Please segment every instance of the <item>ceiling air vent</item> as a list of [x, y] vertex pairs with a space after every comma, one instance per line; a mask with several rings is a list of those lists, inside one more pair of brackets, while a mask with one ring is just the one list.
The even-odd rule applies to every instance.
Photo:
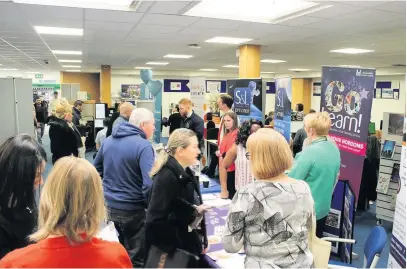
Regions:
[[404, 64], [394, 64], [391, 66], [396, 67], [406, 67], [406, 65]]

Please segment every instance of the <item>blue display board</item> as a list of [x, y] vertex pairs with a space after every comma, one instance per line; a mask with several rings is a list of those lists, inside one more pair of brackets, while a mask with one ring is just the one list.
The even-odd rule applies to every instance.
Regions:
[[276, 81], [276, 88], [275, 105], [274, 128], [277, 132], [281, 133], [284, 136], [288, 143], [290, 143], [291, 135], [291, 105], [292, 99], [291, 78], [277, 78]]
[[[326, 223], [324, 231], [324, 237], [336, 237], [349, 239], [353, 239], [353, 233], [355, 210], [355, 196], [348, 181], [338, 181], [334, 191], [331, 207]], [[332, 242], [332, 248], [331, 255], [338, 256], [340, 257], [342, 262], [348, 263], [352, 263], [352, 252], [353, 244], [338, 243]]]

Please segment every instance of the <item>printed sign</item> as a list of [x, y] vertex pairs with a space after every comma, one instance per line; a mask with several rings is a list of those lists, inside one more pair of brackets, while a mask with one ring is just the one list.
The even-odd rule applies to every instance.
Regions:
[[263, 120], [263, 100], [262, 79], [238, 79], [234, 80], [227, 80], [227, 93], [232, 96], [234, 100], [233, 109], [238, 116], [241, 122], [252, 119]]
[[187, 85], [190, 88], [191, 100], [193, 104], [193, 109], [196, 114], [202, 118], [204, 118], [205, 110], [204, 111], [206, 87], [206, 82], [204, 77], [192, 77]]
[[283, 135], [289, 144], [291, 137], [291, 100], [292, 100], [291, 78], [279, 78], [275, 79], [276, 85], [275, 108], [274, 129]]
[[181, 82], [171, 82], [170, 85], [170, 89], [173, 91], [180, 91], [181, 89]]
[[340, 180], [348, 180], [355, 195], [357, 201], [359, 194], [363, 165], [366, 153], [368, 130], [374, 93], [375, 69], [362, 69], [335, 67], [322, 67], [322, 87], [321, 110], [329, 113], [332, 122], [329, 135], [337, 144], [341, 152], [341, 161]]

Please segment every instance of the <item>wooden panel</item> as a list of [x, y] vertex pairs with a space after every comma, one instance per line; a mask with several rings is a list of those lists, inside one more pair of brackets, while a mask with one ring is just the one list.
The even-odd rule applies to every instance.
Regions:
[[260, 78], [260, 46], [256, 45], [244, 45], [239, 48], [239, 78]]
[[[90, 95], [90, 99], [96, 100], [99, 101], [100, 99], [100, 74], [98, 73], [87, 73], [65, 72], [61, 72], [62, 74], [61, 79], [61, 83], [76, 83], [80, 84], [80, 89], [81, 91], [85, 91]], [[76, 99], [76, 96], [72, 96], [73, 99]]]
[[307, 115], [311, 107], [311, 103], [312, 89], [311, 85], [312, 83], [312, 79], [305, 79], [307, 78], [303, 79], [303, 99], [304, 111]]
[[107, 103], [109, 107], [112, 105], [111, 100], [111, 66], [109, 65], [102, 65], [101, 68], [101, 72], [100, 81], [101, 85], [100, 90], [100, 99], [102, 103]]
[[303, 79], [292, 79], [292, 109], [295, 110], [296, 105], [303, 102]]

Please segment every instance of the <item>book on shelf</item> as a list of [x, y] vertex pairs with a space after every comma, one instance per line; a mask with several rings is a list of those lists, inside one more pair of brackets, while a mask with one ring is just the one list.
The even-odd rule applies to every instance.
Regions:
[[380, 193], [387, 194], [391, 178], [391, 175], [385, 174], [380, 174], [377, 186], [376, 191]]

